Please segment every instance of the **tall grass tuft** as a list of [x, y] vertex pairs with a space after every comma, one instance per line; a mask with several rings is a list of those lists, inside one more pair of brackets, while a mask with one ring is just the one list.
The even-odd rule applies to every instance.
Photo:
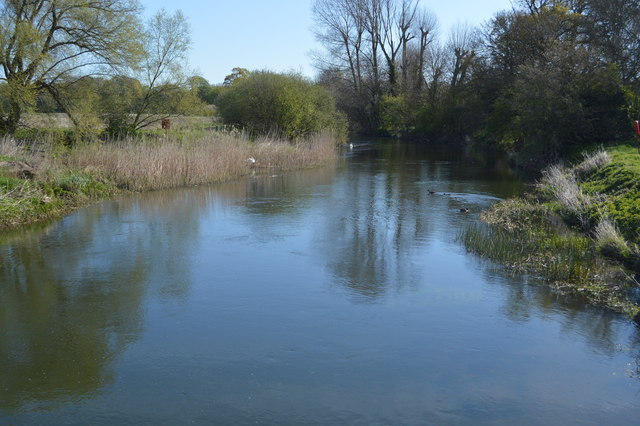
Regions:
[[[631, 160], [637, 156], [625, 155], [630, 149], [610, 155], [602, 149], [591, 154], [585, 154], [583, 161], [573, 167], [552, 166], [545, 170], [535, 193], [526, 195], [524, 199], [507, 200], [496, 204], [480, 215], [483, 221], [496, 227], [470, 228], [461, 237], [468, 249], [495, 261], [501, 262], [519, 270], [539, 275], [560, 287], [575, 290], [593, 302], [640, 317], [640, 306], [636, 292], [640, 285], [623, 270], [622, 265], [636, 272], [640, 271], [640, 251], [632, 239], [637, 227], [633, 227], [638, 197], [637, 163]], [[614, 223], [613, 218], [627, 231], [623, 235]]]
[[573, 172], [579, 179], [603, 167], [611, 162], [611, 158], [608, 152], [602, 148], [594, 152], [590, 153], [583, 153], [583, 159], [580, 163], [573, 167]]
[[630, 255], [631, 251], [628, 244], [625, 240], [616, 226], [609, 218], [605, 217], [598, 224], [595, 228], [593, 233], [598, 249], [604, 254], [611, 257], [626, 256]]
[[335, 158], [336, 140], [331, 133], [317, 134], [295, 144], [272, 136], [254, 140], [240, 132], [208, 131], [191, 131], [187, 129], [176, 134], [150, 134], [142, 138], [103, 142], [79, 142], [72, 146], [62, 143], [57, 139], [34, 139], [27, 143], [10, 138], [0, 139], [0, 162], [25, 163], [36, 172], [29, 177], [21, 176], [11, 164], [0, 168], [0, 229], [11, 227], [62, 215], [88, 202], [109, 196], [121, 189], [143, 191], [220, 182], [255, 173], [270, 173], [274, 171], [309, 167], [321, 164]]
[[0, 159], [5, 158], [3, 159], [13, 158], [19, 155], [22, 151], [20, 145], [12, 138], [5, 136], [0, 139]]
[[572, 172], [558, 165], [554, 165], [543, 171], [541, 182], [541, 186], [553, 196], [560, 204], [563, 207], [573, 214], [580, 215], [584, 213], [593, 204], [587, 195], [583, 193], [579, 186], [575, 177]]

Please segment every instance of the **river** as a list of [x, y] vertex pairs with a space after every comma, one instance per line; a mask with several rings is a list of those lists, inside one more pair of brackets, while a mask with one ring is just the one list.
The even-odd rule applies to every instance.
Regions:
[[336, 164], [311, 170], [254, 176], [221, 185], [142, 194], [108, 201], [83, 209], [57, 221], [0, 236], [0, 424], [24, 425], [335, 424], [608, 424], [637, 424], [640, 414], [640, 332], [627, 318], [585, 304], [582, 300], [557, 294], [535, 278], [511, 273], [466, 251], [458, 235], [479, 218], [479, 211], [500, 199], [521, 193], [525, 187], [502, 163], [448, 150], [389, 142], [357, 141]]

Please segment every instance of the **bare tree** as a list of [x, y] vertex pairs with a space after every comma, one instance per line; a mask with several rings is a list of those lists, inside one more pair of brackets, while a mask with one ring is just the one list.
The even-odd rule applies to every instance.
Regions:
[[426, 51], [425, 60], [425, 68], [424, 72], [427, 83], [427, 102], [432, 105], [436, 104], [445, 84], [444, 80], [445, 78], [448, 66], [448, 52], [445, 46], [440, 43], [432, 43]]
[[448, 47], [452, 51], [454, 56], [451, 71], [450, 88], [452, 93], [455, 94], [460, 84], [465, 81], [472, 62], [476, 55], [475, 49], [474, 30], [467, 24], [458, 23], [451, 31]]
[[361, 110], [367, 110], [374, 129], [378, 118], [379, 103], [384, 95], [404, 95], [414, 91], [421, 92], [423, 85], [424, 56], [437, 20], [432, 15], [419, 8], [419, 0], [315, 0], [313, 10], [314, 17], [317, 25], [316, 37], [324, 46], [328, 54], [321, 63], [321, 70], [330, 72], [332, 82], [339, 75], [338, 70], [349, 76], [355, 95], [365, 103], [361, 105]]
[[415, 80], [415, 89], [419, 94], [423, 89], [425, 65], [425, 58], [429, 44], [431, 44], [434, 37], [434, 33], [438, 26], [437, 17], [428, 10], [424, 9], [419, 11], [414, 25], [419, 36], [419, 44]]
[[360, 93], [362, 86], [362, 47], [365, 28], [363, 9], [364, 0], [317, 0], [313, 7], [313, 13], [318, 29], [315, 34], [317, 39], [325, 45], [329, 51], [331, 59], [331, 67], [348, 69], [355, 93]]

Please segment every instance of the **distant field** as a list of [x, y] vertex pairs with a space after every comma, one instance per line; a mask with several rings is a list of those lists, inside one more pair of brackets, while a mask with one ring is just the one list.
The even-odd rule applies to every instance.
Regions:
[[[67, 115], [63, 113], [32, 113], [25, 115], [23, 120], [23, 124], [28, 127], [35, 128], [69, 128], [73, 127], [71, 122]], [[217, 117], [195, 116], [176, 116], [171, 118], [171, 129], [182, 129], [205, 128], [217, 123]], [[159, 121], [147, 127], [149, 129], [161, 129], [161, 124]]]

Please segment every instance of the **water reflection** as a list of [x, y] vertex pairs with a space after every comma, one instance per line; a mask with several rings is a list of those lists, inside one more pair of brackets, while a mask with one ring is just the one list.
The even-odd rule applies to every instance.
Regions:
[[576, 298], [559, 295], [533, 278], [513, 275], [464, 251], [456, 232], [477, 219], [478, 212], [498, 199], [519, 192], [523, 186], [495, 162], [446, 150], [425, 152], [420, 147], [392, 144], [358, 146], [341, 165], [279, 175], [257, 175], [223, 185], [146, 194], [93, 206], [44, 228], [0, 241], [0, 424], [4, 415], [12, 423], [81, 423], [99, 412], [96, 423], [121, 424], [134, 420], [156, 424], [248, 422], [295, 423], [419, 423], [431, 418], [456, 423], [527, 419], [540, 423], [578, 419], [586, 422], [609, 417], [608, 404], [620, 404], [620, 419], [637, 418], [636, 383], [611, 374], [629, 371], [640, 345], [640, 333], [619, 316], [589, 307]]
[[613, 356], [617, 353], [624, 352], [640, 361], [636, 353], [631, 350], [640, 346], [640, 329], [635, 327], [627, 343], [620, 343], [625, 341], [625, 328], [620, 326], [626, 322], [623, 316], [605, 309], [591, 306], [585, 299], [562, 293], [535, 277], [524, 277], [510, 272], [486, 260], [474, 259], [473, 262], [481, 268], [487, 283], [499, 287], [504, 301], [499, 311], [512, 322], [525, 323], [540, 318], [550, 321], [561, 321], [561, 333], [574, 336], [579, 335], [592, 350], [602, 355]]
[[[337, 279], [351, 289], [357, 300], [370, 302], [385, 295], [389, 289], [414, 288], [430, 270], [429, 265], [423, 265], [411, 256], [421, 246], [431, 246], [435, 252], [431, 261], [438, 261], [439, 244], [452, 244], [460, 225], [476, 218], [478, 212], [496, 200], [496, 196], [507, 197], [521, 190], [523, 185], [500, 164], [493, 160], [482, 161], [480, 157], [468, 157], [458, 151], [443, 149], [426, 153], [423, 146], [399, 144], [361, 145], [358, 157], [353, 159], [339, 180], [334, 183], [333, 190], [324, 207], [326, 218], [320, 235], [330, 235], [322, 249]], [[469, 215], [461, 214], [460, 208], [469, 208], [473, 213]], [[319, 234], [315, 240], [324, 241]]]
[[[99, 252], [115, 242], [103, 237], [94, 239], [96, 217], [81, 217], [74, 221], [81, 233], [72, 238], [58, 239], [61, 225], [53, 227], [43, 234], [35, 235], [2, 247], [0, 261], [0, 361], [0, 375], [2, 382], [0, 389], [0, 407], [13, 410], [19, 408], [26, 401], [47, 401], [84, 395], [97, 390], [111, 381], [112, 372], [107, 369], [113, 357], [122, 352], [125, 346], [137, 338], [142, 328], [141, 302], [144, 295], [145, 261], [141, 255], [131, 256], [124, 252], [111, 252], [108, 259], [100, 257]], [[94, 255], [88, 259], [80, 254], [94, 251]], [[73, 280], [67, 278], [70, 270], [76, 271]]]
[[[299, 171], [295, 173], [265, 174], [254, 175], [246, 180], [233, 184], [236, 188], [235, 199], [244, 204], [249, 213], [271, 216], [276, 215], [295, 215], [307, 207], [318, 189], [324, 186], [331, 185], [335, 177], [337, 164], [332, 164], [325, 167]], [[233, 199], [233, 195], [221, 188], [216, 188], [217, 196]]]
[[53, 402], [80, 397], [100, 389], [113, 381], [113, 372], [110, 367], [114, 360], [131, 343], [137, 340], [144, 329], [145, 299], [150, 292], [162, 300], [175, 304], [187, 297], [191, 283], [188, 266], [193, 244], [200, 232], [198, 216], [211, 200], [188, 192], [170, 194], [156, 193], [136, 198], [104, 203], [70, 216], [41, 230], [26, 231], [18, 238], [15, 234], [5, 237], [8, 241], [0, 247], [0, 361], [0, 409], [17, 410], [27, 401]]

